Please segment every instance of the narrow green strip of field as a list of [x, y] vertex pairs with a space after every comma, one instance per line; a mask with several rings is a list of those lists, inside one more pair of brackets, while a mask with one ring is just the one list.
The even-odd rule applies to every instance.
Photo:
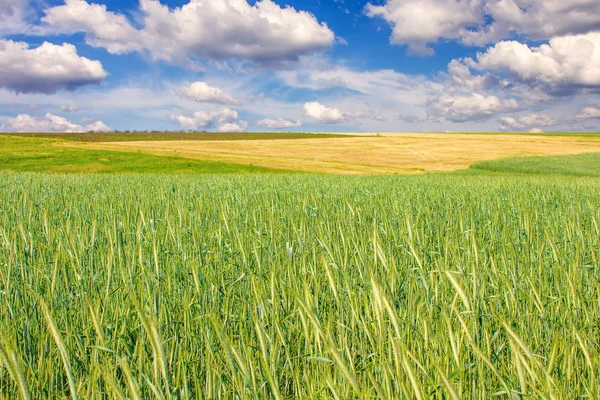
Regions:
[[583, 176], [600, 176], [600, 153], [585, 153], [585, 154], [561, 156], [530, 157], [512, 158], [481, 162], [473, 165], [471, 168], [477, 170], [483, 170], [495, 172], [504, 172], [534, 174], [545, 174]]
[[342, 138], [347, 136], [333, 134], [289, 133], [226, 133], [204, 132], [89, 132], [85, 133], [81, 132], [66, 133], [62, 132], [52, 132], [50, 133], [0, 133], [0, 137], [5, 135], [22, 137], [27, 138], [36, 138], [55, 139], [82, 142], [118, 142], [141, 141], [185, 141], [189, 140], [198, 141], [224, 141], [247, 140], [275, 140], [298, 139]]
[[9, 172], [80, 173], [159, 173], [182, 174], [223, 173], [234, 173], [238, 174], [253, 173], [280, 173], [289, 171], [249, 165], [211, 161], [187, 159], [179, 157], [156, 156], [140, 153], [135, 153], [78, 149], [56, 146], [52, 145], [58, 140], [27, 137], [17, 137], [0, 135], [0, 171]]

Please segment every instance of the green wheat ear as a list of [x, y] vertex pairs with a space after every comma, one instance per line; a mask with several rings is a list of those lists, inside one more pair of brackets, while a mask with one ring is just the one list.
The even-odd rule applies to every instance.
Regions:
[[73, 399], [79, 399], [75, 382], [72, 372], [72, 370], [68, 352], [61, 335], [44, 300], [40, 298], [39, 300], [41, 308], [52, 337], [59, 351], [68, 380], [70, 392]]

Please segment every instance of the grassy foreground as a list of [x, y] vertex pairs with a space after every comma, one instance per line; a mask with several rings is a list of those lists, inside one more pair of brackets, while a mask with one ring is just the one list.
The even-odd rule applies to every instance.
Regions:
[[0, 174], [0, 331], [0, 394], [7, 398], [194, 398], [251, 399], [340, 398], [423, 399], [556, 398], [597, 398], [600, 393], [600, 286], [598, 257], [600, 253], [600, 180], [591, 178], [517, 176], [466, 173], [412, 177], [212, 176], [67, 176]]

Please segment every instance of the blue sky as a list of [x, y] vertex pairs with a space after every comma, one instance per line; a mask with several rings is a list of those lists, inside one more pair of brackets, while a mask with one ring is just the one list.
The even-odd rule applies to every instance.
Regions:
[[600, 125], [600, 3], [595, 0], [286, 0], [0, 0], [0, 131], [71, 130], [338, 131], [599, 131]]

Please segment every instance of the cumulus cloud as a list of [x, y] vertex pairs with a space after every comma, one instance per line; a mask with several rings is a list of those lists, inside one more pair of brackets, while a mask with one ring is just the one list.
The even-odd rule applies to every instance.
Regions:
[[208, 103], [226, 105], [239, 105], [240, 102], [227, 94], [220, 89], [215, 87], [213, 87], [204, 82], [197, 81], [192, 83], [187, 86], [182, 88], [178, 92], [180, 96], [194, 101]]
[[477, 69], [493, 71], [499, 73], [505, 73], [519, 80], [527, 82], [536, 82], [555, 87], [577, 86], [582, 87], [600, 87], [600, 32], [592, 32], [584, 35], [571, 35], [553, 38], [549, 42], [538, 47], [530, 47], [526, 44], [513, 41], [504, 41], [498, 43], [485, 52], [477, 54], [477, 61], [471, 61], [471, 66]]
[[75, 46], [69, 44], [57, 45], [45, 42], [39, 47], [30, 50], [28, 43], [7, 40], [0, 40], [0, 86], [18, 93], [39, 93], [52, 94], [62, 89], [73, 90], [85, 85], [99, 83], [108, 75], [99, 61], [93, 61], [78, 55]]
[[384, 5], [379, 6], [368, 3], [365, 8], [365, 14], [370, 17], [381, 17], [392, 26], [391, 44], [408, 45], [411, 52], [422, 55], [433, 55], [433, 50], [426, 45], [437, 42], [439, 38], [458, 39], [465, 33], [468, 27], [478, 25], [483, 22], [483, 16], [481, 10], [482, 0], [388, 0]]
[[4, 131], [21, 132], [103, 132], [112, 131], [112, 129], [99, 120], [84, 126], [77, 124], [63, 117], [48, 113], [43, 116], [33, 116], [26, 114], [21, 114], [13, 118], [2, 118], [2, 122], [0, 125], [0, 130]]
[[229, 133], [246, 132], [248, 126], [246, 122], [245, 121], [241, 121], [237, 123], [225, 123], [219, 126], [219, 130], [220, 132]]
[[585, 107], [576, 117], [576, 118], [581, 119], [600, 119], [600, 109], [593, 107]]
[[429, 104], [431, 112], [435, 117], [441, 117], [453, 122], [480, 121], [488, 119], [494, 114], [514, 111], [518, 109], [518, 102], [514, 99], [503, 100], [493, 95], [486, 96], [478, 93], [474, 93], [470, 96], [450, 95], [446, 94], [442, 95], [435, 101]]
[[499, 0], [484, 2], [483, 9], [484, 14], [493, 20], [490, 24], [465, 32], [462, 39], [463, 43], [471, 45], [482, 45], [495, 42], [509, 37], [514, 34], [520, 35], [533, 40], [545, 40], [557, 36], [586, 33], [591, 31], [600, 29], [600, 3], [596, 0]]
[[211, 112], [201, 111], [196, 112], [189, 116], [183, 115], [172, 115], [171, 118], [175, 122], [179, 123], [184, 130], [197, 131], [201, 131], [214, 129], [216, 127], [221, 131], [230, 131], [230, 132], [246, 130], [248, 124], [244, 121], [238, 121], [239, 116], [237, 112], [226, 108], [220, 110]]
[[479, 75], [473, 74], [470, 68], [466, 65], [462, 59], [457, 60], [452, 60], [448, 66], [448, 72], [451, 84], [459, 88], [474, 91], [488, 90], [499, 85], [506, 84], [496, 77], [490, 74]]
[[263, 128], [270, 129], [286, 129], [290, 128], [299, 127], [303, 124], [299, 121], [294, 121], [288, 120], [281, 118], [276, 119], [263, 119], [257, 122], [258, 126]]
[[500, 130], [505, 131], [524, 131], [528, 130], [534, 133], [537, 132], [542, 132], [542, 127], [548, 127], [557, 125], [557, 120], [549, 115], [543, 114], [530, 114], [517, 117], [504, 117], [499, 119], [500, 125]]
[[110, 132], [114, 130], [108, 126], [101, 121], [96, 121], [86, 125], [83, 129], [84, 131], [89, 132]]
[[83, 0], [65, 0], [65, 4], [44, 10], [46, 16], [41, 19], [57, 31], [70, 34], [80, 32], [86, 32], [86, 43], [95, 47], [102, 47], [112, 54], [120, 54], [143, 50], [145, 39], [143, 33], [134, 28], [123, 15], [108, 11], [105, 5], [97, 4], [90, 4]]
[[492, 1], [476, 0], [386, 0], [383, 5], [374, 5], [370, 3], [365, 7], [365, 14], [370, 17], [381, 17], [392, 27], [391, 44], [408, 45], [410, 51], [419, 54], [433, 54], [433, 50], [428, 45], [443, 39], [457, 40], [466, 45], [482, 46], [518, 35], [534, 40], [546, 40], [556, 36], [585, 33], [600, 29], [600, 3], [596, 0], [496, 0]]
[[271, 0], [259, 0], [252, 6], [245, 0], [192, 0], [183, 6], [172, 9], [156, 0], [140, 0], [140, 10], [143, 15], [143, 28], [137, 29], [121, 14], [108, 11], [105, 5], [91, 4], [84, 0], [65, 0], [65, 4], [47, 9], [42, 20], [52, 28], [65, 33], [85, 32], [87, 43], [93, 46], [106, 48], [109, 52], [117, 54], [145, 50], [156, 60], [183, 63], [192, 59], [205, 59], [226, 60], [230, 58], [266, 63], [274, 63], [297, 60], [302, 56], [312, 54], [330, 47], [335, 42], [335, 36], [325, 23], [320, 23], [311, 13], [297, 10], [289, 6], [282, 8]]
[[332, 124], [344, 122], [348, 120], [348, 115], [336, 108], [328, 107], [323, 105], [318, 102], [306, 102], [303, 107], [303, 111], [306, 116], [321, 123]]

